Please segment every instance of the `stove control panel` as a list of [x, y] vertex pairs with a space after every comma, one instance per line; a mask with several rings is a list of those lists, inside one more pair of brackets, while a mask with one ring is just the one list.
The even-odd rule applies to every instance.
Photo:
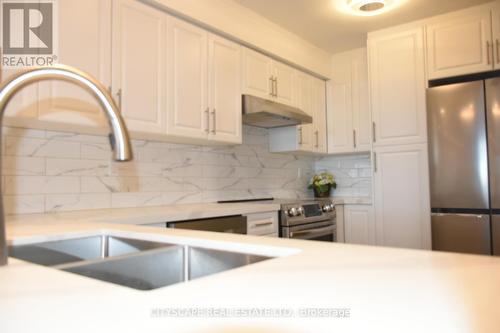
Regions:
[[326, 200], [324, 201], [314, 201], [301, 203], [291, 204], [286, 205], [282, 210], [286, 217], [298, 219], [299, 218], [305, 219], [310, 218], [318, 218], [327, 215], [329, 215], [335, 212], [335, 205], [330, 201]]

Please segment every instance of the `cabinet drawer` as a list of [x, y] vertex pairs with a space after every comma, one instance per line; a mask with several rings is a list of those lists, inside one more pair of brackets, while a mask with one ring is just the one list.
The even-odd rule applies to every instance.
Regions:
[[264, 235], [273, 234], [278, 232], [278, 212], [267, 212], [265, 213], [260, 213], [247, 215], [247, 233], [253, 235]]

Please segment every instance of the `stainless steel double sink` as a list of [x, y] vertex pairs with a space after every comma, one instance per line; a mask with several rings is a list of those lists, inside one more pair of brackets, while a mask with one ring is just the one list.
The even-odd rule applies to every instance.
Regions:
[[11, 257], [100, 280], [141, 290], [150, 290], [206, 276], [270, 259], [271, 257], [242, 253], [217, 250], [191, 246], [157, 242], [139, 239], [120, 237], [108, 235], [93, 236], [22, 245], [15, 245], [8, 248]]

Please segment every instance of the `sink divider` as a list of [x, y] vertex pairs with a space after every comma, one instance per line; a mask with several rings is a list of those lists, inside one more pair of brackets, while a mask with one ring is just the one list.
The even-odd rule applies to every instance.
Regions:
[[[120, 261], [125, 260], [129, 258], [145, 256], [150, 255], [156, 253], [160, 253], [165, 252], [174, 251], [182, 247], [185, 255], [187, 246], [175, 245], [154, 249], [145, 250], [135, 253], [126, 254], [117, 256], [107, 257], [85, 260], [68, 263], [51, 266], [50, 267], [55, 269], [62, 270], [79, 267], [95, 264], [109, 262]], [[186, 259], [184, 264], [187, 269]]]

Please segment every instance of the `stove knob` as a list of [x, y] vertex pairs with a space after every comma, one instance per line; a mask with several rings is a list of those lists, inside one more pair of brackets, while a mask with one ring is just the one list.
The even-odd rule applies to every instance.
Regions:
[[322, 208], [323, 212], [327, 213], [328, 212], [332, 212], [334, 209], [334, 205], [332, 204], [325, 204]]
[[299, 207], [298, 209], [298, 213], [299, 217], [300, 215], [304, 215], [305, 212], [303, 207]]
[[287, 210], [287, 215], [290, 217], [294, 217], [299, 215], [298, 209], [295, 207], [293, 207]]

